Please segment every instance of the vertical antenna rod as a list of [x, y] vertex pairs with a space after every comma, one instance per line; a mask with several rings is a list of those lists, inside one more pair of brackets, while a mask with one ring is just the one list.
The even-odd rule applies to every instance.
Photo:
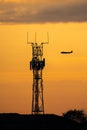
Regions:
[[44, 114], [44, 105], [43, 90], [43, 82], [42, 75], [42, 71], [45, 66], [45, 58], [43, 58], [43, 44], [44, 44], [48, 43], [49, 39], [49, 37], [47, 42], [43, 42], [39, 44], [37, 43], [36, 42], [36, 32], [35, 35], [35, 42], [28, 42], [28, 32], [27, 34], [27, 43], [32, 45], [32, 60], [30, 62], [30, 70], [34, 71], [33, 72], [33, 79], [32, 94], [32, 114]]

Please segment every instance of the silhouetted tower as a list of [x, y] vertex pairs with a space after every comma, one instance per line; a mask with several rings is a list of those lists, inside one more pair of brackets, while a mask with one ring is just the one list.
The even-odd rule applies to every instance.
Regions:
[[35, 43], [29, 42], [28, 41], [28, 37], [27, 39], [27, 43], [32, 45], [32, 60], [30, 62], [30, 70], [33, 70], [33, 79], [32, 94], [32, 114], [44, 114], [44, 105], [43, 90], [43, 84], [42, 71], [45, 66], [45, 58], [43, 58], [43, 44], [49, 43], [47, 42], [43, 42], [39, 44], [40, 43], [36, 43], [36, 34], [35, 36]]

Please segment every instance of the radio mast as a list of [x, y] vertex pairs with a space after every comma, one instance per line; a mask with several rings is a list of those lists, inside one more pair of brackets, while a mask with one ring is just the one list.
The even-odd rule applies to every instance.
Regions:
[[35, 35], [35, 42], [29, 42], [28, 39], [28, 32], [27, 34], [27, 43], [30, 44], [31, 44], [32, 48], [32, 60], [30, 62], [30, 70], [34, 71], [33, 72], [33, 79], [32, 94], [32, 114], [44, 114], [44, 104], [43, 89], [43, 80], [42, 73], [43, 69], [45, 66], [45, 58], [43, 58], [43, 44], [45, 44], [49, 43], [49, 38], [47, 33], [48, 42], [47, 40], [47, 42], [37, 43], [36, 40], [36, 32]]

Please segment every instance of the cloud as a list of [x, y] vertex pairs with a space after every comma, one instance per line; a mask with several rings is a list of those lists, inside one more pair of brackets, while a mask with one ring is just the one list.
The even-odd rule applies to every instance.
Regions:
[[87, 22], [87, 2], [75, 2], [71, 4], [67, 2], [68, 3], [64, 3], [60, 4], [58, 3], [51, 5], [53, 4], [48, 4], [34, 3], [34, 4], [26, 2], [22, 2], [18, 3], [14, 2], [4, 2], [3, 0], [1, 1], [0, 2], [0, 23], [42, 23], [51, 22], [49, 23], [56, 22]]

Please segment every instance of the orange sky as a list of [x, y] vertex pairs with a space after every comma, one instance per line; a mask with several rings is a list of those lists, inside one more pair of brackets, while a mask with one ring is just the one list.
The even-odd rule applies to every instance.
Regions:
[[[46, 60], [46, 65], [43, 71], [44, 93], [45, 113], [52, 113], [60, 115], [70, 109], [84, 109], [87, 113], [87, 102], [86, 104], [87, 98], [87, 1], [85, 0], [43, 0], [30, 0], [32, 1], [26, 0], [0, 0], [0, 59], [0, 112], [6, 112], [25, 113], [23, 114], [31, 113], [32, 95], [32, 71], [29, 70], [29, 63], [32, 57], [32, 50], [30, 45], [27, 45], [27, 32], [29, 32], [29, 41], [35, 41], [35, 32], [37, 32], [37, 42], [47, 41], [47, 32], [49, 32], [49, 44], [44, 46], [44, 56]], [[70, 51], [73, 50], [73, 53], [70, 55], [61, 55], [60, 51]]]
[[[32, 71], [29, 70], [29, 63], [32, 57], [31, 45], [27, 45], [27, 32], [29, 32], [29, 39], [30, 41], [34, 41], [34, 35], [36, 31], [37, 33], [37, 37], [38, 41], [42, 41], [47, 39], [46, 38], [47, 32], [49, 32], [49, 43], [48, 45], [44, 45], [44, 56], [46, 60], [46, 65], [43, 71], [44, 91], [44, 93], [45, 113], [50, 113], [61, 114], [66, 111], [70, 109], [76, 109], [74, 108], [87, 110], [87, 102], [86, 104], [87, 98], [87, 35], [86, 37], [87, 31], [87, 23], [74, 23], [72, 22], [68, 23], [55, 23], [33, 24], [26, 24], [4, 25], [0, 25], [0, 61], [1, 59], [0, 66], [0, 112], [8, 112], [27, 113], [31, 113], [32, 91]], [[63, 51], [71, 51], [69, 50], [73, 50], [73, 54], [69, 55], [61, 55], [60, 52]]]

